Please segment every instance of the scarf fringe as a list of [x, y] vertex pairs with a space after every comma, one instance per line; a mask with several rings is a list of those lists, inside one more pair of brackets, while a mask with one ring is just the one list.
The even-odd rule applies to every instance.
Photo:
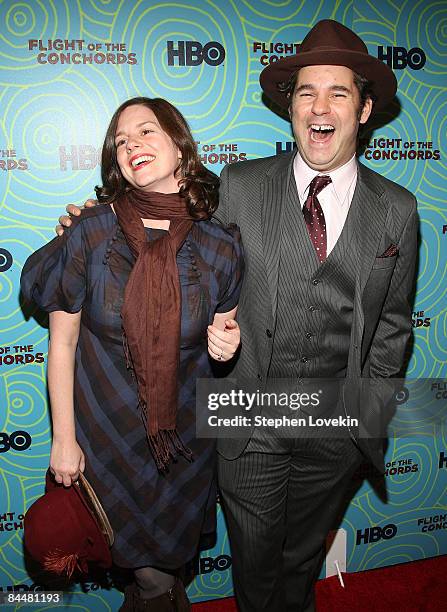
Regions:
[[56, 550], [46, 555], [43, 565], [44, 569], [47, 571], [56, 573], [60, 575], [65, 574], [69, 578], [71, 578], [76, 568], [82, 571], [82, 569], [79, 563], [79, 559], [77, 554], [64, 555], [60, 551]]
[[154, 435], [147, 434], [148, 443], [158, 469], [162, 472], [166, 472], [168, 471], [170, 460], [178, 457], [179, 455], [184, 457], [189, 461], [193, 461], [193, 456], [192, 452], [182, 441], [177, 431], [178, 430], [160, 430]]
[[176, 429], [170, 430], [160, 430], [154, 434], [149, 433], [147, 406], [143, 399], [139, 396], [139, 406], [143, 423], [146, 430], [146, 434], [150, 450], [156, 464], [158, 470], [164, 473], [168, 472], [171, 460], [175, 460], [178, 456], [182, 456], [189, 461], [193, 461], [194, 459], [192, 451], [182, 441]]

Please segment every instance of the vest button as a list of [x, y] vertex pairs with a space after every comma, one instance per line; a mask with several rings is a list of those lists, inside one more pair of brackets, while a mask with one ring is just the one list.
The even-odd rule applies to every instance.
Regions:
[[317, 307], [316, 307], [312, 305], [313, 306], [311, 306], [307, 309], [311, 312], [313, 312], [317, 310]]
[[272, 338], [272, 333], [270, 329], [266, 329], [266, 334], [268, 338]]
[[306, 363], [310, 360], [307, 357], [303, 356], [300, 360], [301, 363]]
[[312, 338], [313, 336], [314, 335], [310, 332], [307, 332], [305, 335], [306, 339], [308, 339], [308, 340]]
[[316, 286], [317, 285], [319, 284], [320, 280], [316, 278], [312, 280], [312, 284]]

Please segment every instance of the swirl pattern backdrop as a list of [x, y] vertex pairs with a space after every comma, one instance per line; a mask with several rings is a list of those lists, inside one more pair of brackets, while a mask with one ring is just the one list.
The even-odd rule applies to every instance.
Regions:
[[[165, 97], [176, 105], [189, 121], [203, 160], [212, 171], [219, 172], [223, 165], [292, 150], [293, 142], [289, 123], [264, 106], [258, 76], [265, 65], [293, 52], [313, 24], [323, 18], [333, 18], [353, 28], [366, 42], [371, 53], [393, 67], [400, 86], [395, 104], [375, 118], [362, 137], [362, 162], [416, 194], [421, 221], [417, 287], [413, 317], [414, 333], [403, 412], [397, 412], [397, 430], [408, 418], [425, 426], [412, 428], [417, 435], [392, 437], [387, 452], [387, 471], [384, 479], [369, 471], [359, 474], [357, 488], [340, 527], [346, 531], [346, 570], [358, 571], [447, 553], [447, 443], [444, 419], [447, 400], [447, 298], [446, 279], [447, 245], [447, 188], [445, 183], [447, 151], [447, 2], [438, 0], [383, 0], [379, 3], [344, 0], [286, 0], [278, 3], [265, 0], [170, 0], [125, 2], [121, 0], [5, 0], [0, 3], [0, 21], [4, 24], [0, 38], [0, 135], [0, 400], [0, 591], [41, 589], [25, 568], [22, 540], [24, 511], [43, 493], [44, 474], [48, 465], [51, 435], [46, 384], [48, 342], [47, 321], [40, 313], [27, 311], [19, 296], [19, 278], [26, 257], [54, 236], [55, 221], [67, 203], [87, 200], [100, 180], [99, 154], [108, 121], [116, 107], [126, 98], [138, 95]], [[230, 550], [223, 517], [219, 511], [217, 545], [194, 563], [196, 577], [188, 589], [193, 602], [232, 595]], [[71, 587], [64, 608], [117, 609], [122, 597], [111, 574], [104, 585], [91, 576]], [[413, 387], [412, 382], [425, 380], [426, 384]]]

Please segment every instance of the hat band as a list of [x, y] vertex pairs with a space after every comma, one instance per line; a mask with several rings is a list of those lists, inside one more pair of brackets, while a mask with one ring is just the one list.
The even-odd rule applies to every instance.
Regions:
[[299, 51], [297, 55], [299, 56], [304, 53], [318, 53], [323, 51], [328, 52], [337, 53], [356, 53], [364, 55], [370, 55], [366, 52], [368, 51], [350, 49], [348, 48], [343, 48], [326, 45], [323, 45], [306, 50], [302, 48]]

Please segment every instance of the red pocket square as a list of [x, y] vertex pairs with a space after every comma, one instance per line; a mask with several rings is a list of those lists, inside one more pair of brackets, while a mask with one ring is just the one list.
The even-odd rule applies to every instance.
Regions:
[[391, 244], [384, 252], [383, 254], [379, 256], [379, 258], [383, 258], [392, 257], [397, 255], [399, 250], [396, 244]]

